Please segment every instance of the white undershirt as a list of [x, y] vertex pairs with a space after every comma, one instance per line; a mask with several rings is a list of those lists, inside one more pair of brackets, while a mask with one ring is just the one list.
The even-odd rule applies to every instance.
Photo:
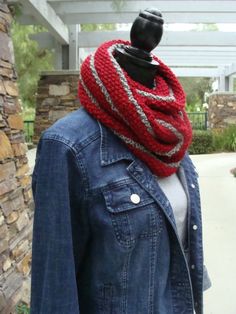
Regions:
[[157, 177], [158, 182], [162, 190], [166, 196], [170, 203], [173, 210], [173, 212], [179, 237], [183, 245], [184, 246], [186, 238], [187, 216], [187, 197], [185, 191], [181, 182], [177, 174], [175, 173], [170, 176], [166, 177]]

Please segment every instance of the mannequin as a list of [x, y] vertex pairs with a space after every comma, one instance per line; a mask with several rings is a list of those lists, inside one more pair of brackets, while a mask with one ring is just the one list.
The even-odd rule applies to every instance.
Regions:
[[[148, 88], [153, 88], [155, 76], [158, 74], [158, 67], [159, 63], [153, 59], [150, 53], [159, 43], [162, 37], [164, 20], [163, 20], [161, 12], [153, 8], [142, 11], [133, 23], [130, 34], [131, 46], [126, 46], [123, 48], [116, 48], [114, 56], [120, 65], [132, 78]], [[159, 184], [169, 200], [172, 206], [179, 235], [183, 245], [186, 249], [187, 245], [187, 206], [188, 198], [186, 186], [186, 182], [183, 183], [184, 177], [179, 171], [166, 178], [161, 178], [157, 177]], [[187, 252], [185, 257], [188, 259]], [[182, 185], [180, 179], [182, 179]]]
[[150, 88], [154, 87], [154, 78], [158, 70], [158, 62], [152, 59], [150, 52], [158, 45], [161, 40], [163, 32], [163, 25], [164, 21], [161, 14], [158, 10], [154, 9], [147, 9], [142, 11], [133, 23], [130, 34], [131, 42], [131, 46], [127, 46], [123, 49], [121, 48], [117, 48], [114, 55], [116, 59], [120, 65], [133, 79]]
[[[128, 74], [132, 79], [149, 88], [153, 88], [155, 76], [158, 74], [158, 69], [159, 63], [153, 59], [150, 52], [160, 43], [163, 33], [163, 28], [164, 20], [160, 11], [155, 8], [150, 8], [140, 12], [138, 17], [135, 19], [130, 32], [130, 38], [131, 46], [127, 46], [123, 48], [116, 48], [114, 56], [119, 64]], [[187, 245], [187, 239], [188, 235], [187, 224], [188, 215], [187, 210], [190, 201], [185, 177], [182, 169], [178, 169], [177, 172], [166, 178], [156, 177], [160, 186], [172, 205], [178, 232], [183, 246], [184, 247], [186, 259], [189, 260]], [[209, 286], [210, 284], [210, 279], [205, 268], [205, 279]]]
[[[190, 124], [184, 110], [184, 92], [173, 72], [159, 59], [152, 57], [150, 53], [160, 41], [163, 31], [163, 21], [161, 13], [155, 9], [147, 9], [139, 14], [131, 29], [131, 46], [121, 40], [104, 43], [82, 63], [80, 72], [79, 95], [82, 107], [58, 120], [42, 134], [38, 145], [34, 170], [32, 176], [32, 187], [35, 205], [32, 254], [31, 297], [31, 314], [180, 314], [203, 314], [202, 292], [207, 288], [203, 278], [203, 265], [200, 200], [196, 171], [186, 151], [191, 139]], [[188, 197], [189, 214], [188, 219], [188, 241], [185, 249], [171, 206], [182, 209], [183, 201], [176, 205], [176, 199], [181, 199], [180, 195]], [[170, 193], [168, 180], [178, 169], [182, 169], [179, 174], [186, 191], [175, 180], [170, 183], [173, 188]], [[168, 181], [158, 184], [159, 176]], [[189, 261], [185, 256], [187, 249], [189, 254]]]

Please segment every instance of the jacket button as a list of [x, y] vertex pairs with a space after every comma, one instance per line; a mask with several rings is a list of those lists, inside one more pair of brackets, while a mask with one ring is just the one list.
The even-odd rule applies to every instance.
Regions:
[[193, 269], [195, 269], [195, 265], [193, 263], [191, 266], [191, 269], [195, 270]]
[[192, 182], [191, 186], [194, 190], [195, 186]]
[[198, 226], [197, 225], [193, 225], [193, 230], [197, 230], [198, 228]]
[[130, 197], [132, 203], [136, 204], [140, 203], [140, 196], [137, 194], [132, 194]]

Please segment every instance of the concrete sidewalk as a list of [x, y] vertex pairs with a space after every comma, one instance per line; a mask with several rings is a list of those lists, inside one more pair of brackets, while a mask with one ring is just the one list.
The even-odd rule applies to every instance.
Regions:
[[[220, 154], [200, 155], [193, 155], [191, 157], [198, 171], [199, 175], [202, 209], [203, 222], [205, 262], [212, 282], [212, 287], [204, 293], [204, 314], [236, 314], [236, 290], [235, 286], [236, 280], [236, 180], [230, 172], [231, 169], [236, 167], [236, 153], [218, 153]], [[36, 148], [27, 152], [30, 167], [32, 169], [34, 165]]]
[[35, 162], [36, 152], [36, 148], [34, 148], [29, 150], [28, 150], [27, 154], [28, 162], [30, 169], [29, 173], [31, 174], [33, 170]]
[[190, 156], [198, 170], [202, 205], [204, 247], [205, 253], [205, 261], [212, 283], [212, 287], [205, 292], [205, 314], [236, 314], [236, 291], [235, 287], [236, 279], [236, 196], [236, 180], [230, 172], [231, 169], [236, 167], [236, 153], [219, 153], [221, 154], [201, 155]]

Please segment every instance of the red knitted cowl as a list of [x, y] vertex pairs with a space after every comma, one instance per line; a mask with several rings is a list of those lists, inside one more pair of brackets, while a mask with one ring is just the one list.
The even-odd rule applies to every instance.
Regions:
[[159, 63], [158, 72], [155, 78], [155, 87], [152, 89], [146, 87], [130, 78], [128, 74], [120, 66], [113, 55], [115, 48], [131, 44], [122, 40], [113, 40], [115, 41], [105, 42], [97, 49], [95, 53], [88, 56], [81, 66], [78, 95], [82, 105], [89, 113], [103, 124], [109, 128], [120, 138], [137, 157], [147, 164], [153, 173], [158, 176], [168, 176], [174, 173], [178, 168], [179, 164], [185, 153], [192, 139], [192, 131], [190, 122], [185, 111], [185, 94], [181, 85], [174, 74], [169, 67], [164, 64], [160, 59], [153, 55], [153, 59]]

